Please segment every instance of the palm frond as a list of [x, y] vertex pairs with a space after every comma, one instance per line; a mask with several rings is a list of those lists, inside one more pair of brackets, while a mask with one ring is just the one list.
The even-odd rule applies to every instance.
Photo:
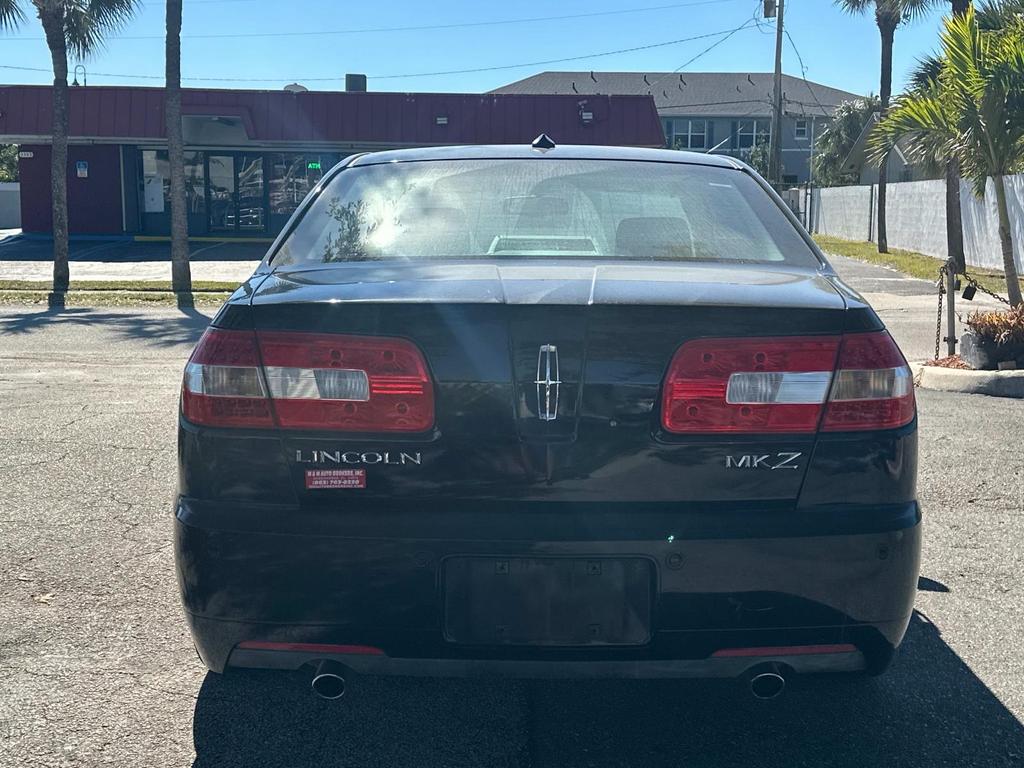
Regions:
[[25, 16], [18, 0], [0, 0], [0, 31], [10, 31], [15, 29], [25, 20]]
[[943, 94], [937, 85], [930, 89], [905, 95], [896, 100], [883, 120], [876, 125], [868, 139], [867, 158], [874, 163], [881, 163], [895, 147], [899, 144], [911, 160], [933, 166], [948, 154], [956, 140], [956, 127], [943, 100]]
[[844, 11], [853, 15], [865, 14], [871, 8], [875, 5], [875, 0], [834, 0], [834, 4], [838, 6]]
[[138, 0], [64, 0], [65, 12], [65, 27], [68, 49], [79, 58], [86, 58], [103, 46], [103, 39], [105, 35], [122, 27], [132, 18], [139, 5]]
[[947, 5], [946, 1], [937, 2], [937, 0], [888, 0], [898, 8], [899, 13], [903, 22], [913, 21], [925, 15], [937, 5]]
[[1001, 31], [1024, 19], [1024, 0], [985, 0], [980, 3], [975, 12], [978, 26], [983, 31]]
[[941, 58], [935, 55], [926, 55], [919, 58], [909, 77], [911, 89], [917, 91], [929, 90], [937, 85], [943, 66], [943, 62]]

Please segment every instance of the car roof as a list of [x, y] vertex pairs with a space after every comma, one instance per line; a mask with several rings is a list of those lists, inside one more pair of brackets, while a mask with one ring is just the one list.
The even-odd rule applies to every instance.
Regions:
[[740, 163], [727, 156], [675, 150], [609, 146], [575, 145], [563, 145], [548, 149], [536, 149], [529, 145], [502, 144], [430, 147], [371, 152], [359, 156], [352, 161], [351, 166], [357, 166], [396, 162], [451, 160], [518, 159], [574, 159], [664, 162], [690, 164], [736, 169], [743, 167]]

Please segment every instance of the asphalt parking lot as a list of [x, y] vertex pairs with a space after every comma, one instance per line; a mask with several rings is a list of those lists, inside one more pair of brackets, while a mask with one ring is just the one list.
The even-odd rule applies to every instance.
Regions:
[[[175, 412], [182, 364], [208, 319], [204, 314], [161, 309], [48, 311], [2, 307], [0, 322], [0, 765], [251, 766], [807, 766], [1024, 766], [1024, 455], [1021, 450], [1024, 402], [919, 390], [921, 437], [920, 497], [926, 512], [926, 544], [916, 613], [900, 655], [887, 675], [877, 680], [797, 683], [779, 700], [759, 703], [734, 684], [693, 682], [518, 682], [474, 680], [361, 679], [339, 704], [314, 699], [303, 674], [255, 673], [207, 674], [196, 657], [181, 616], [172, 567], [170, 506], [175, 482]], [[931, 345], [926, 322], [904, 308], [924, 303], [924, 287], [888, 281], [888, 275], [837, 260], [837, 264], [880, 308], [909, 357], [924, 357]]]

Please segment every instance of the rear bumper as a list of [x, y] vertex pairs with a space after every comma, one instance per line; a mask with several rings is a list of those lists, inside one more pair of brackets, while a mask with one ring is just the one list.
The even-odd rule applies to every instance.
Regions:
[[[521, 677], [731, 677], [767, 660], [785, 664], [796, 672], [849, 671], [883, 668], [901, 640], [912, 610], [920, 558], [920, 514], [916, 504], [863, 511], [863, 531], [856, 532], [857, 510], [843, 509], [841, 522], [831, 534], [795, 535], [790, 528], [772, 537], [759, 525], [756, 537], [686, 535], [686, 520], [680, 520], [662, 536], [651, 522], [638, 519], [630, 534], [621, 526], [598, 531], [577, 529], [543, 539], [459, 537], [432, 538], [420, 529], [408, 537], [395, 525], [369, 535], [365, 521], [347, 532], [335, 529], [317, 536], [309, 520], [289, 522], [285, 509], [201, 503], [181, 498], [175, 515], [177, 572], [186, 612], [200, 657], [215, 672], [230, 667], [292, 668], [330, 657], [356, 672], [429, 676], [498, 675]], [[643, 557], [652, 563], [654, 599], [650, 642], [642, 646], [529, 647], [508, 645], [466, 646], [444, 641], [442, 575], [446, 558], [469, 555], [488, 557]], [[238, 647], [252, 642], [369, 646], [375, 655], [301, 646]], [[788, 653], [787, 648], [825, 645], [842, 647], [826, 653]], [[728, 655], [739, 648], [768, 648], [768, 652]], [[601, 538], [604, 530], [614, 530], [615, 538]], [[546, 534], [555, 530], [537, 521]]]
[[627, 660], [605, 659], [561, 661], [518, 659], [452, 659], [394, 658], [383, 655], [348, 654], [317, 650], [255, 650], [236, 647], [230, 654], [228, 667], [293, 670], [324, 660], [335, 661], [357, 674], [427, 677], [499, 677], [523, 679], [575, 679], [600, 678], [645, 679], [676, 678], [733, 678], [743, 676], [752, 668], [768, 664], [780, 664], [797, 674], [856, 672], [869, 669], [869, 660], [862, 651], [842, 645], [808, 646], [790, 654], [785, 648], [765, 649], [764, 653], [730, 657], [711, 657], [703, 659], [647, 659]]

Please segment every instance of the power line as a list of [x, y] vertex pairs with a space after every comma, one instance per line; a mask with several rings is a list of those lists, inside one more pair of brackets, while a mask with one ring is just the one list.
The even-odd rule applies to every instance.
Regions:
[[829, 112], [820, 102], [817, 96], [806, 77], [807, 69], [800, 53], [792, 37], [787, 29], [785, 34], [793, 50], [797, 57], [801, 70], [801, 78], [812, 98], [822, 112], [824, 116], [828, 116]]
[[[745, 22], [732, 30], [726, 37], [709, 46], [679, 66], [675, 68], [671, 74], [676, 74], [727, 40], [735, 33], [747, 27], [752, 23], [760, 30], [760, 21], [758, 17], [758, 13], [761, 5], [761, 0], [755, 3], [755, 10]], [[651, 90], [660, 82], [670, 75], [666, 75], [649, 86]]]
[[[614, 50], [561, 58], [494, 66], [442, 71], [376, 75], [368, 75], [368, 79], [379, 80], [488, 72], [570, 62], [653, 49], [675, 45], [725, 34], [732, 34], [737, 30], [722, 30], [689, 37]], [[269, 82], [284, 80], [319, 82], [340, 80], [340, 77], [290, 77], [274, 76], [264, 78], [242, 77], [183, 77], [182, 80], [194, 82]], [[162, 80], [164, 75], [151, 75], [97, 72], [90, 72], [90, 77], [104, 77], [151, 80]], [[50, 72], [50, 69], [8, 65], [0, 65], [0, 69], [42, 72]]]
[[374, 80], [443, 75], [475, 73], [538, 66], [576, 61], [587, 59], [635, 52], [674, 45], [726, 34], [730, 35], [737, 30], [721, 30], [719, 31], [668, 41], [597, 53], [557, 59], [543, 60], [517, 64], [455, 70], [420, 73], [367, 76]]
[[[672, 74], [676, 74], [718, 46], [725, 42], [735, 34], [743, 29], [748, 28], [752, 21], [757, 21], [754, 19], [749, 19], [741, 25], [731, 30], [721, 39], [712, 44], [673, 70]], [[667, 73], [666, 75], [654, 81], [654, 83], [650, 84], [649, 89], [652, 93], [656, 85], [671, 76]]]
[[[440, 24], [362, 28], [338, 30], [314, 30], [258, 32], [218, 33], [181, 35], [183, 40], [196, 39], [238, 39], [327, 36], [440, 30], [521, 24], [623, 15], [667, 10], [706, 5], [714, 5], [736, 2], [740, 0], [691, 0], [687, 2], [636, 8], [536, 17]], [[109, 36], [106, 40], [164, 40], [164, 35], [127, 35]], [[11, 41], [44, 41], [43, 37], [11, 37], [3, 39]], [[247, 2], [255, 0], [193, 0], [193, 2]]]

